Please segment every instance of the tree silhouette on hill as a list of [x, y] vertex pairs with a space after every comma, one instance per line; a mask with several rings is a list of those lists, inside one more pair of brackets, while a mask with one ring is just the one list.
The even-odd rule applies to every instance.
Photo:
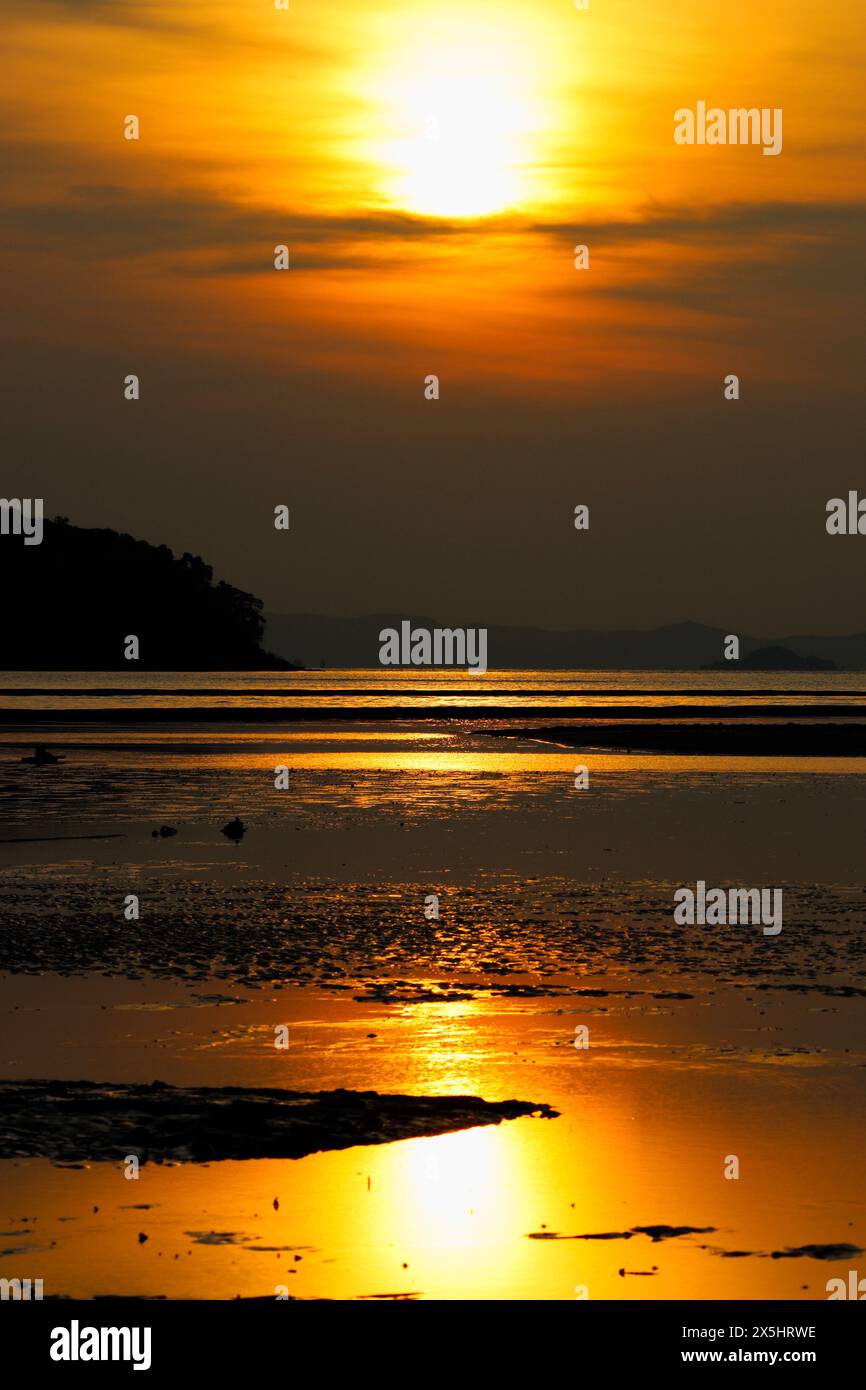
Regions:
[[[214, 584], [212, 568], [199, 557], [186, 552], [178, 559], [166, 545], [156, 546], [110, 529], [84, 529], [60, 517], [45, 522], [42, 544], [26, 546], [18, 535], [0, 536], [0, 583], [5, 602], [0, 647], [0, 669], [30, 669], [150, 670], [295, 669], [290, 662], [263, 651], [262, 600], [221, 580]], [[124, 659], [124, 641], [134, 634], [139, 640], [139, 661]]]

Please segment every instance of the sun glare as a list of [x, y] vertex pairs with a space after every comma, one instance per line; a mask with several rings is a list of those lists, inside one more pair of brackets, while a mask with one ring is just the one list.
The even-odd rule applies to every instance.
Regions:
[[396, 76], [384, 84], [386, 100], [390, 103], [389, 125], [396, 135], [381, 152], [381, 162], [387, 167], [386, 191], [393, 203], [418, 214], [447, 218], [473, 218], [495, 213], [518, 204], [525, 193], [525, 169], [528, 157], [528, 139], [535, 121], [532, 104], [516, 52], [476, 40], [457, 42], [407, 56]]

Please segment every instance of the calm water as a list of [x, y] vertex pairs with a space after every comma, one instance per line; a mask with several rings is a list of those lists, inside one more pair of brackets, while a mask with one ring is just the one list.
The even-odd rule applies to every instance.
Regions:
[[483, 705], [488, 703], [528, 710], [536, 702], [565, 709], [639, 703], [651, 706], [673, 704], [710, 704], [734, 695], [742, 701], [809, 705], [836, 702], [866, 704], [866, 673], [767, 673], [699, 671], [659, 672], [633, 671], [490, 671], [482, 676], [470, 671], [410, 670], [399, 672], [377, 668], [343, 671], [156, 673], [114, 672], [81, 673], [15, 672], [0, 675], [3, 705], [11, 709], [80, 708], [132, 709], [145, 706], [219, 706], [241, 704], [247, 707], [374, 707], [379, 703], [414, 705]]

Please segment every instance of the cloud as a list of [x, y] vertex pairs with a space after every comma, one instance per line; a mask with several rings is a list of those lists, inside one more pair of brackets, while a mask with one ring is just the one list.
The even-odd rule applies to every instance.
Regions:
[[[294, 273], [400, 273], [464, 247], [471, 249], [500, 240], [547, 242], [545, 256], [569, 256], [574, 243], [587, 242], [594, 274], [574, 276], [567, 288], [542, 277], [527, 287], [533, 317], [543, 303], [567, 305], [572, 294], [601, 305], [606, 300], [635, 308], [661, 306], [675, 314], [711, 315], [720, 326], [776, 318], [792, 325], [805, 312], [811, 321], [837, 313], [840, 297], [861, 298], [858, 279], [866, 221], [866, 203], [855, 201], [811, 202], [786, 200], [716, 204], [697, 207], [649, 202], [628, 218], [532, 219], [513, 213], [470, 222], [420, 216], [384, 206], [332, 214], [238, 201], [232, 194], [191, 188], [130, 188], [106, 180], [74, 184], [65, 190], [6, 204], [0, 215], [6, 247], [24, 254], [56, 253], [84, 264], [146, 262], [174, 279], [223, 280], [272, 274], [274, 245], [287, 244]], [[27, 161], [27, 144], [0, 144], [0, 170]], [[654, 337], [664, 330], [656, 320]]]
[[[471, 237], [478, 229], [456, 222], [383, 209], [345, 215], [324, 215], [269, 206], [249, 207], [207, 192], [131, 190], [118, 185], [74, 185], [65, 196], [8, 205], [0, 213], [0, 223], [15, 240], [19, 251], [61, 244], [68, 253], [105, 258], [124, 258], [170, 252], [182, 253], [261, 249], [270, 256], [274, 244], [335, 248], [366, 241], [373, 257], [383, 242], [423, 243], [427, 239]], [[485, 233], [512, 225], [503, 219], [497, 224], [485, 223]], [[240, 272], [250, 268], [249, 257], [243, 256], [236, 262]], [[217, 273], [225, 273], [231, 262], [217, 263]], [[206, 273], [206, 264], [200, 265], [198, 273]]]
[[257, 37], [237, 25], [237, 6], [228, 5], [226, 24], [216, 17], [214, 0], [199, 0], [198, 4], [176, 0], [30, 0], [24, 5], [21, 0], [0, 0], [0, 15], [6, 15], [18, 23], [23, 20], [42, 24], [53, 19], [86, 27], [100, 26], [179, 41], [187, 40], [230, 48], [231, 52], [242, 50], [279, 58], [289, 49], [293, 58], [309, 62], [321, 60], [331, 51], [321, 44], [309, 40], [299, 41], [295, 31], [286, 26], [276, 28], [270, 36]]
[[[574, 240], [588, 242], [596, 252], [594, 267], [605, 269], [605, 252], [612, 275], [581, 287], [581, 292], [594, 298], [668, 307], [713, 315], [721, 319], [745, 321], [761, 317], [771, 300], [786, 321], [837, 310], [839, 298], [863, 298], [862, 249], [866, 226], [866, 203], [778, 203], [718, 206], [687, 213], [669, 209], [648, 214], [641, 222], [600, 222], [581, 227]], [[634, 249], [639, 247], [642, 260], [639, 264]]]
[[[108, 25], [125, 28], [143, 29], [176, 35], [184, 33], [201, 33], [201, 27], [177, 18], [177, 4], [167, 5], [160, 0], [29, 0], [30, 12], [27, 18], [34, 18], [37, 11], [53, 11], [59, 16], [78, 23]], [[22, 7], [8, 1], [0, 9], [21, 19]]]
[[[705, 308], [722, 310], [729, 295], [728, 278], [744, 274], [744, 261], [770, 286], [786, 261], [807, 256], [811, 289], [831, 287], [854, 269], [855, 243], [866, 230], [866, 202], [781, 202], [728, 203], [697, 208], [648, 204], [631, 218], [532, 220], [512, 213], [470, 222], [426, 217], [384, 207], [339, 214], [300, 211], [272, 205], [249, 206], [223, 194], [187, 189], [131, 189], [111, 183], [74, 184], [65, 194], [8, 204], [0, 215], [8, 244], [22, 252], [56, 248], [71, 256], [104, 260], [149, 257], [168, 261], [173, 272], [197, 277], [261, 274], [270, 269], [275, 244], [287, 244], [297, 270], [338, 270], [411, 261], [440, 253], [443, 247], [507, 237], [545, 238], [571, 245], [585, 240], [597, 266], [599, 253], [651, 245], [729, 252], [711, 267], [691, 261], [654, 267], [651, 276], [623, 276], [617, 284], [587, 285], [591, 293], [652, 302], [679, 296], [686, 285], [692, 308], [698, 292]], [[0, 164], [17, 163], [26, 151], [14, 144], [0, 148]]]
[[732, 236], [793, 233], [810, 234], [824, 237], [851, 228], [863, 229], [866, 224], [866, 201], [836, 201], [825, 203], [805, 201], [755, 201], [693, 207], [665, 206], [650, 203], [633, 218], [537, 221], [527, 225], [527, 229], [544, 234], [557, 236], [568, 230], [576, 239], [591, 234], [596, 241], [611, 244], [637, 243], [651, 241], [728, 242]]

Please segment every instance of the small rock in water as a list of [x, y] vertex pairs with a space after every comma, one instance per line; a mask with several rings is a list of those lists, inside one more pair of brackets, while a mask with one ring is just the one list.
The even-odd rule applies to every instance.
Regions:
[[246, 831], [246, 827], [239, 817], [235, 818], [222, 827], [222, 833], [228, 838], [236, 842], [242, 838]]

